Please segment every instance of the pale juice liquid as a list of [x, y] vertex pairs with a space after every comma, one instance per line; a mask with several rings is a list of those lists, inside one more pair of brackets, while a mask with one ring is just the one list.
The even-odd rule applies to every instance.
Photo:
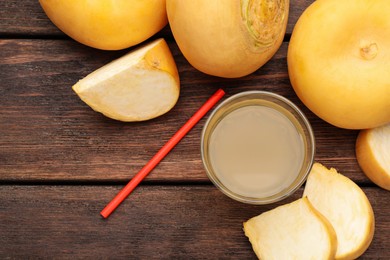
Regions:
[[265, 197], [274, 195], [291, 185], [297, 177], [303, 164], [305, 148], [303, 138], [297, 128], [285, 114], [273, 108], [260, 105], [248, 105], [237, 109], [226, 115], [217, 125], [210, 136], [209, 147], [210, 162], [217, 177], [223, 185], [232, 191], [240, 195], [248, 197]]

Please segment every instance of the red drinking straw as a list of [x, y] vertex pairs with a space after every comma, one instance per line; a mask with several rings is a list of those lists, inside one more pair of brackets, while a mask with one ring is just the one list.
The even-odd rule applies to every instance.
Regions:
[[221, 89], [217, 90], [203, 105], [174, 135], [152, 158], [132, 179], [114, 198], [100, 213], [103, 218], [107, 218], [120, 204], [138, 185], [154, 168], [175, 146], [196, 124], [224, 95], [226, 93]]

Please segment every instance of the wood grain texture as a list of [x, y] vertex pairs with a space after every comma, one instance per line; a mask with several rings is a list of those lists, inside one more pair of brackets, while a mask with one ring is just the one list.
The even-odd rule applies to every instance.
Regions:
[[[153, 186], [140, 186], [117, 211], [107, 220], [101, 219], [99, 212], [118, 189], [118, 186], [1, 186], [0, 191], [0, 258], [15, 258], [19, 259], [34, 258], [45, 258], [68, 259], [72, 257], [94, 259], [208, 259], [256, 259], [252, 249], [242, 230], [242, 223], [252, 217], [277, 206], [299, 198], [302, 193], [302, 189], [289, 199], [274, 205], [256, 206], [236, 202], [228, 198], [212, 186]], [[372, 244], [361, 259], [390, 259], [390, 250], [388, 243], [390, 236], [390, 205], [389, 192], [375, 188], [365, 188], [364, 190], [371, 202], [376, 216], [376, 230]]]
[[[77, 97], [71, 88], [78, 80], [98, 68], [133, 49], [118, 51], [101, 51], [81, 45], [66, 36], [50, 22], [36, 0], [7, 0], [0, 3], [0, 259], [109, 259], [256, 259], [252, 249], [242, 230], [242, 222], [269, 209], [301, 197], [302, 189], [286, 200], [273, 205], [257, 206], [242, 204], [227, 198], [208, 181], [200, 160], [200, 134], [207, 116], [184, 138], [108, 220], [103, 220], [98, 214], [128, 180], [136, 173], [211, 94], [222, 86], [227, 93], [226, 97], [247, 90], [267, 90], [283, 95], [298, 105], [310, 120], [316, 137], [316, 161], [335, 168], [362, 186], [372, 204], [376, 218], [376, 230], [373, 242], [361, 259], [390, 259], [390, 197], [390, 193], [371, 184], [357, 165], [354, 150], [357, 131], [340, 129], [327, 124], [309, 111], [299, 100], [292, 89], [288, 77], [286, 59], [288, 41], [284, 43], [273, 59], [257, 72], [241, 79], [223, 79], [206, 75], [192, 68], [179, 51], [168, 26], [152, 38], [163, 37], [167, 39], [177, 64], [181, 79], [181, 94], [177, 105], [167, 114], [147, 122], [125, 123], [111, 120], [93, 111]], [[286, 41], [299, 16], [313, 0], [291, 0]]]
[[[15, 36], [15, 35], [27, 37], [32, 37], [36, 36], [43, 37], [65, 37], [65, 35], [57, 28], [51, 22], [46, 15], [40, 5], [38, 0], [9, 0], [5, 1], [0, 1], [0, 36]], [[304, 9], [308, 7], [312, 1], [310, 0], [290, 0], [290, 12], [287, 30], [288, 35], [292, 32], [293, 27]], [[171, 37], [169, 26], [166, 26], [158, 35], [162, 37], [166, 36]]]
[[[275, 92], [290, 99], [302, 109], [312, 124], [317, 142], [316, 160], [336, 168], [357, 182], [369, 182], [357, 165], [354, 148], [357, 131], [344, 130], [329, 125], [310, 112], [299, 100], [292, 89], [288, 78], [286, 61], [287, 43], [283, 44], [273, 59], [255, 73], [240, 79], [224, 79], [206, 75], [195, 70], [184, 58], [174, 42], [168, 42], [178, 66], [181, 82], [181, 96], [176, 106], [165, 115], [149, 121], [137, 123], [123, 123], [109, 119], [93, 111], [77, 97], [71, 88], [79, 79], [112, 60], [126, 53], [126, 51], [104, 52], [80, 45], [70, 40], [0, 40], [1, 55], [0, 64], [0, 160], [0, 181], [122, 181], [129, 180], [187, 120], [215, 90], [222, 86], [227, 93], [227, 97], [242, 91], [253, 90], [263, 90]], [[148, 177], [149, 181], [207, 181], [200, 157], [200, 137], [205, 118], [187, 135]]]

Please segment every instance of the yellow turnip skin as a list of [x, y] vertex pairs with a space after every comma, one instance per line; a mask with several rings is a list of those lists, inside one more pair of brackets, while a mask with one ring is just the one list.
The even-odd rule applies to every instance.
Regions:
[[165, 0], [98, 0], [94, 1], [86, 0], [40, 0], [39, 2], [47, 15], [56, 26], [66, 34], [75, 40], [83, 44], [96, 48], [106, 50], [118, 50], [133, 46], [144, 41], [162, 29], [168, 23], [167, 18], [165, 4]]
[[297, 95], [308, 108], [318, 116], [329, 123], [341, 128], [354, 129], [360, 129], [373, 128], [385, 124], [390, 121], [390, 1], [386, 0], [317, 0], [304, 11], [294, 28], [288, 50], [288, 69], [291, 83]]
[[168, 18], [173, 35], [182, 53], [192, 66], [205, 73], [216, 76], [230, 78], [242, 77], [255, 71], [267, 62], [275, 53], [282, 43], [286, 28], [288, 18], [289, 0], [283, 0], [211, 0], [167, 0], [167, 10]]

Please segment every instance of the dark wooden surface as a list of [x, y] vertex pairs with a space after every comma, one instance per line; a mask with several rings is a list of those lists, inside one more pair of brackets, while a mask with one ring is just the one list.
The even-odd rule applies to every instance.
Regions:
[[94, 112], [81, 101], [71, 89], [72, 85], [92, 71], [132, 49], [110, 52], [90, 48], [73, 41], [52, 25], [39, 6], [38, 1], [26, 0], [20, 1], [0, 1], [0, 258], [68, 258], [72, 257], [103, 258], [186, 258], [209, 259], [224, 258], [255, 259], [254, 255], [242, 231], [242, 222], [255, 215], [299, 197], [301, 190], [287, 200], [274, 205], [256, 206], [241, 204], [224, 196], [207, 180], [200, 158], [200, 133], [207, 116], [186, 136], [108, 220], [102, 220], [98, 213], [117, 192], [154, 154], [215, 90], [221, 87], [227, 92], [227, 97], [244, 90], [267, 90], [283, 95], [297, 104], [309, 118], [315, 133], [317, 145], [316, 161], [337, 169], [360, 185], [372, 203], [376, 218], [376, 231], [373, 243], [362, 259], [390, 259], [390, 193], [375, 186], [367, 179], [357, 164], [354, 152], [357, 131], [336, 128], [316, 117], [299, 101], [292, 89], [287, 74], [286, 56], [289, 36], [296, 21], [312, 0], [296, 0], [291, 2], [289, 23], [286, 40], [272, 60], [255, 73], [241, 79], [224, 79], [208, 76], [193, 69], [178, 50], [168, 26], [155, 36], [166, 38], [176, 60], [181, 79], [181, 95], [177, 104], [168, 114], [149, 121], [137, 123], [125, 123], [114, 121]]
[[[118, 212], [114, 213], [108, 221], [98, 218], [99, 212], [113, 192], [119, 190], [119, 186], [68, 186], [64, 185], [54, 186], [21, 186], [7, 185], [1, 187], [0, 194], [1, 207], [0, 220], [1, 233], [0, 238], [0, 255], [16, 258], [51, 256], [58, 258], [100, 258], [149, 259], [154, 258], [171, 259], [256, 259], [242, 230], [242, 222], [262, 211], [271, 209], [277, 205], [299, 198], [302, 193], [302, 189], [285, 201], [275, 205], [261, 206], [246, 205], [231, 200], [210, 185], [146, 185], [139, 187], [130, 199], [126, 200]], [[388, 231], [390, 220], [387, 214], [376, 214], [376, 233], [371, 247], [366, 251], [364, 258], [369, 259], [388, 258], [388, 242], [390, 238]], [[376, 213], [383, 211], [383, 207], [389, 207], [388, 197], [384, 196], [382, 191], [376, 188], [368, 187], [364, 189]]]

